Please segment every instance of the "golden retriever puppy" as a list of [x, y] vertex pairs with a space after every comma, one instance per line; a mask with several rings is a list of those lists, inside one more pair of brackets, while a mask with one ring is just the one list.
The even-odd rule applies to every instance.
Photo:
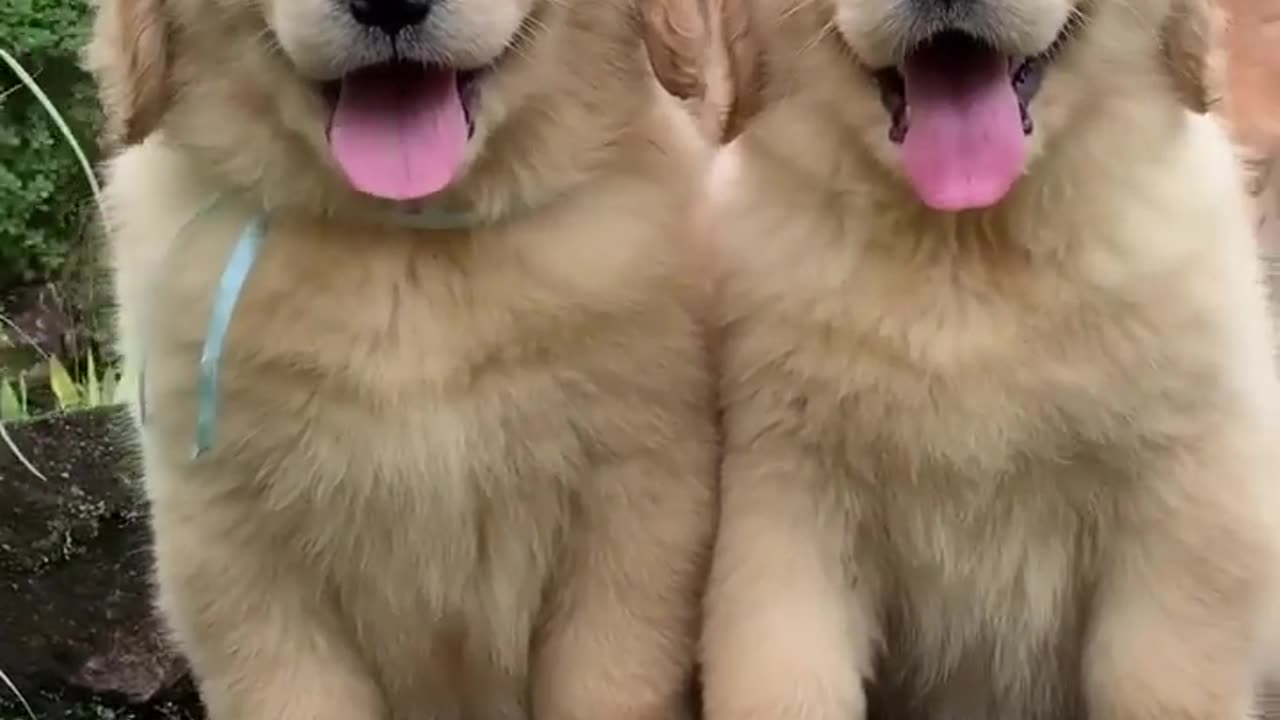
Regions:
[[715, 514], [714, 400], [682, 227], [708, 148], [677, 104], [657, 84], [645, 53], [636, 0], [102, 0], [88, 56], [121, 151], [108, 165], [106, 216], [125, 352], [146, 362], [141, 430], [155, 538], [160, 607], [190, 662], [213, 720], [555, 719], [668, 720], [685, 716]]
[[720, 523], [706, 605], [702, 663], [708, 720], [961, 720], [1241, 720], [1249, 710], [1267, 611], [1277, 608], [1277, 379], [1240, 169], [1219, 120], [1205, 113], [1220, 88], [1212, 9], [1202, 0], [752, 0], [765, 80], [765, 109], [714, 164], [710, 205], [724, 275], [719, 294], [725, 452]]

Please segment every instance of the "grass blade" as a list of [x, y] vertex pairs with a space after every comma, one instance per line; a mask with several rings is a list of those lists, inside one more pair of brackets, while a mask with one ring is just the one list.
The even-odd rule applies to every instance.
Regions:
[[91, 164], [64, 118], [36, 81], [17, 60], [14, 56], [0, 48], [0, 60], [12, 70], [19, 80], [36, 98], [39, 103], [55, 124], [74, 152], [94, 195], [95, 202], [101, 207], [101, 189]]
[[38, 720], [36, 715], [26, 699], [7, 675], [0, 669], [0, 679], [18, 700], [31, 720]]
[[0, 670], [0, 679], [18, 700], [31, 720], [38, 720], [34, 711], [26, 699], [6, 673]]
[[[48, 478], [40, 472], [19, 449], [8, 432], [4, 423], [0, 423], [0, 443], [4, 444], [27, 470], [42, 481], [48, 482]], [[8, 678], [0, 678], [6, 680]]]

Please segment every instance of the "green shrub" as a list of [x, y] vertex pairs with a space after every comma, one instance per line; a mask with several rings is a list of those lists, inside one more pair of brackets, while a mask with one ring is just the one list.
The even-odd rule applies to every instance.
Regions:
[[[0, 66], [0, 290], [21, 283], [65, 277], [68, 272], [91, 265], [91, 247], [86, 230], [92, 219], [93, 197], [73, 153], [39, 104], [6, 68]], [[83, 148], [95, 148], [100, 118], [90, 79], [79, 65], [79, 53], [88, 25], [88, 6], [85, 0], [0, 0], [0, 43], [31, 72], [71, 126]]]

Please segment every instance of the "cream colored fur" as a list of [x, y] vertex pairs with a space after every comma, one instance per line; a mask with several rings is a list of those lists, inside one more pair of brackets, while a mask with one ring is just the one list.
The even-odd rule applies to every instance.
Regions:
[[[766, 75], [766, 109], [715, 164], [710, 219], [724, 276], [717, 299], [725, 447], [721, 514], [702, 643], [707, 720], [970, 720], [1240, 720], [1246, 716], [1276, 596], [1280, 392], [1240, 168], [1219, 121], [1207, 115], [1215, 84], [1208, 8], [1197, 1], [1101, 0], [1087, 4], [1088, 25], [1049, 69], [1032, 109], [1037, 128], [1027, 172], [1001, 206], [956, 216], [926, 210], [902, 182], [875, 89], [833, 23], [835, 1], [752, 0]], [[1056, 0], [990, 0], [1012, 15]]]
[[[324, 153], [321, 102], [253, 27], [253, 4], [236, 0], [104, 0], [89, 55], [121, 153], [108, 165], [107, 222], [125, 353], [146, 359], [148, 416], [141, 429], [155, 537], [160, 607], [193, 668], [213, 720], [567, 719], [668, 720], [687, 716], [701, 590], [714, 526], [715, 449], [712, 392], [682, 222], [706, 153], [690, 122], [656, 83], [642, 49], [636, 6], [628, 0], [538, 2], [538, 33], [504, 61], [483, 92], [476, 151], [448, 201], [507, 222], [471, 232], [413, 232], [385, 223], [384, 206], [348, 191]], [[269, 238], [239, 300], [222, 361], [221, 405], [212, 452], [192, 461], [198, 359], [218, 278], [241, 227], [264, 206], [273, 210]], [[224, 205], [182, 231], [183, 223], [216, 192], [230, 193]]]

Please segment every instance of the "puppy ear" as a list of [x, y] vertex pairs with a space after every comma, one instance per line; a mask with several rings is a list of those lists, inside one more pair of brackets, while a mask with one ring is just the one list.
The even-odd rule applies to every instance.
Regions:
[[1179, 98], [1187, 108], [1196, 113], [1202, 114], [1210, 112], [1221, 100], [1226, 86], [1225, 67], [1225, 18], [1217, 3], [1212, 0], [1173, 0], [1170, 14], [1165, 21], [1162, 33], [1163, 62]]
[[95, 79], [104, 114], [107, 145], [131, 145], [141, 142], [157, 127], [171, 100], [169, 72], [169, 28], [163, 10], [163, 0], [98, 0], [90, 38], [84, 56], [85, 65]]
[[750, 0], [710, 0], [714, 9], [713, 21], [718, 23], [720, 42], [725, 56], [731, 100], [724, 128], [724, 138], [727, 142], [740, 133], [762, 107], [763, 79], [761, 53], [754, 30], [754, 23], [748, 7]]
[[704, 0], [644, 0], [642, 4], [643, 34], [650, 61], [661, 85], [671, 94], [682, 99], [701, 98], [706, 94], [705, 67], [710, 40]]

